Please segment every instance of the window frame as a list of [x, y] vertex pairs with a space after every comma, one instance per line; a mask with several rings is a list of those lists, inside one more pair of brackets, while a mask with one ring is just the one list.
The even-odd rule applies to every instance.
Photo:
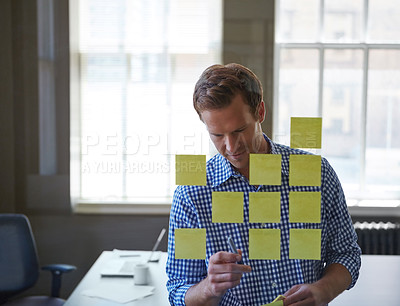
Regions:
[[[166, 195], [163, 197], [152, 197], [146, 198], [140, 197], [126, 200], [122, 200], [84, 199], [81, 198], [81, 172], [82, 150], [81, 146], [82, 142], [81, 135], [81, 107], [80, 103], [81, 99], [81, 70], [82, 61], [88, 53], [79, 51], [79, 26], [80, 22], [77, 16], [79, 16], [79, 0], [72, 0], [69, 2], [70, 30], [69, 36], [70, 38], [70, 111], [71, 115], [70, 134], [70, 185], [71, 205], [73, 213], [82, 214], [110, 214], [169, 215], [172, 201], [172, 196]], [[219, 57], [222, 58], [222, 36], [221, 36], [219, 45], [214, 47], [213, 52], [219, 51]], [[220, 12], [222, 20], [223, 1], [220, 1], [220, 7], [212, 7], [216, 12]], [[212, 154], [212, 147], [209, 153]], [[222, 35], [222, 25], [220, 30]], [[173, 51], [170, 55], [174, 55]], [[73, 21], [71, 16], [74, 16]]]
[[[326, 42], [323, 41], [324, 24], [324, 6], [325, 0], [319, 0], [319, 16], [318, 41], [312, 42], [294, 42], [280, 41], [280, 0], [276, 0], [275, 11], [275, 31], [274, 54], [274, 72], [273, 76], [274, 80], [273, 109], [273, 130], [278, 132], [279, 120], [279, 89], [280, 55], [281, 49], [309, 49], [318, 50], [319, 57], [318, 88], [318, 116], [322, 118], [324, 77], [325, 62], [324, 58], [325, 50], [340, 49], [355, 49], [363, 51], [362, 78], [361, 123], [361, 153], [360, 158], [361, 162], [360, 183], [360, 190], [365, 190], [366, 153], [367, 145], [367, 117], [368, 95], [368, 82], [369, 52], [375, 50], [383, 49], [390, 50], [400, 50], [400, 43], [383, 43], [367, 42], [368, 16], [368, 0], [364, 0], [363, 24], [360, 42], [346, 42], [342, 43]], [[387, 198], [371, 199], [362, 195], [363, 191], [357, 191], [350, 194], [347, 198], [347, 202], [350, 213], [360, 216], [400, 216], [400, 198], [393, 195]], [[379, 206], [373, 203], [387, 201], [387, 206]], [[280, 135], [274, 134], [274, 139]]]

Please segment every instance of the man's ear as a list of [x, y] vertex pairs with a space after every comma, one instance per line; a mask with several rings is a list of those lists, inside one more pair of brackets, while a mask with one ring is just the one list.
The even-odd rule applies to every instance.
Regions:
[[258, 119], [261, 124], [265, 119], [266, 117], [266, 112], [267, 112], [264, 101], [261, 101], [261, 102], [258, 107], [257, 114]]

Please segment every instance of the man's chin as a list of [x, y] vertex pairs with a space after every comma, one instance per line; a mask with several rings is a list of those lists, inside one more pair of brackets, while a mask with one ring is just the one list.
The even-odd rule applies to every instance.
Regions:
[[242, 169], [243, 169], [247, 167], [247, 163], [243, 160], [236, 160], [229, 158], [227, 158], [228, 160], [235, 169], [239, 171]]

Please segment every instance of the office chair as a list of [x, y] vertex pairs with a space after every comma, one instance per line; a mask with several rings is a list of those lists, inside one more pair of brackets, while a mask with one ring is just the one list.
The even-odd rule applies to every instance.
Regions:
[[28, 218], [20, 214], [0, 214], [0, 305], [9, 306], [54, 306], [63, 305], [65, 301], [59, 298], [59, 294], [61, 283], [61, 277], [62, 273], [71, 271], [77, 268], [73, 266], [58, 264], [48, 265], [41, 268], [48, 271], [52, 272], [52, 285], [51, 296], [39, 296], [19, 298], [15, 298], [16, 295], [34, 286], [39, 277], [39, 266], [36, 245]]

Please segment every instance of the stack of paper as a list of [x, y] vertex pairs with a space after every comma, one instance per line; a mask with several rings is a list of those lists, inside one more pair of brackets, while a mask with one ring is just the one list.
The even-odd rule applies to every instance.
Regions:
[[100, 284], [94, 288], [82, 291], [82, 295], [89, 296], [89, 297], [98, 298], [102, 299], [109, 300], [120, 303], [125, 303], [140, 299], [149, 296], [153, 294], [155, 288], [152, 286], [135, 286], [132, 284], [123, 285], [119, 284], [112, 284], [109, 283], [105, 284]]

